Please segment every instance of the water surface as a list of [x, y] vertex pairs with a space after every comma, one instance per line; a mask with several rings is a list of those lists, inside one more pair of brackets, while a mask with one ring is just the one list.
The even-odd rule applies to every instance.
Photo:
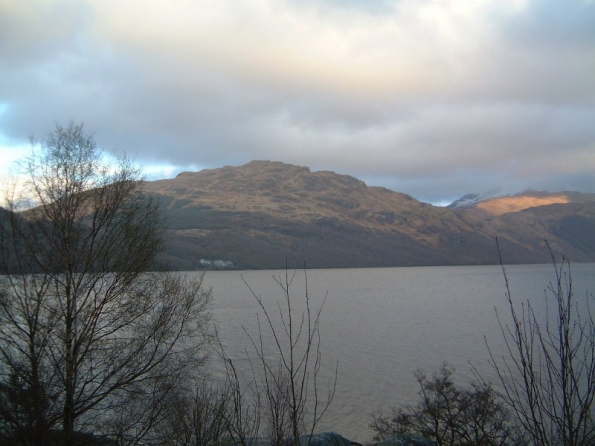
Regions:
[[[418, 387], [413, 374], [419, 368], [431, 374], [445, 362], [456, 369], [455, 379], [462, 385], [473, 379], [472, 365], [488, 379], [496, 378], [488, 362], [487, 340], [496, 358], [506, 354], [496, 315], [496, 308], [505, 324], [508, 320], [503, 274], [500, 266], [472, 266], [468, 267], [429, 267], [307, 270], [307, 287], [312, 306], [316, 310], [327, 296], [320, 320], [323, 378], [332, 378], [335, 365], [338, 360], [338, 378], [336, 394], [331, 410], [318, 430], [333, 430], [353, 440], [366, 441], [373, 436], [369, 426], [371, 413], [388, 410], [392, 406], [416, 403]], [[229, 356], [238, 359], [239, 367], [246, 367], [245, 350], [252, 348], [245, 332], [256, 333], [256, 315], [260, 310], [248, 286], [263, 299], [273, 317], [277, 317], [276, 302], [283, 300], [282, 290], [273, 278], [284, 278], [284, 270], [271, 271], [213, 271], [206, 274], [205, 283], [213, 289], [215, 322]], [[506, 268], [514, 299], [519, 302], [530, 300], [539, 311], [543, 310], [544, 290], [554, 278], [552, 265], [515, 265]], [[595, 293], [595, 264], [573, 264], [571, 268], [576, 302], [584, 302], [587, 291]], [[304, 297], [306, 288], [303, 271], [298, 271], [290, 289], [292, 302], [298, 307]]]

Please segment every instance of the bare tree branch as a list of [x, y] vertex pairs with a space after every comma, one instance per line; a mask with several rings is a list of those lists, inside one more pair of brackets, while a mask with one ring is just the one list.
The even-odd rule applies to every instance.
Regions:
[[[114, 165], [106, 164], [91, 135], [85, 132], [81, 123], [63, 127], [58, 125], [25, 162], [31, 199], [38, 207], [17, 213], [15, 207], [0, 224], [0, 269], [8, 274], [0, 277], [0, 399], [13, 401], [12, 414], [0, 413], [0, 423], [7, 423], [7, 432], [28, 432], [19, 444], [40, 444], [51, 429], [62, 429], [66, 446], [73, 444], [74, 432], [83, 427], [99, 434], [109, 434], [110, 418], [125, 409], [138, 408], [134, 438], [148, 435], [161, 403], [156, 399], [165, 400], [171, 387], [166, 379], [183, 378], [202, 363], [204, 355], [202, 350], [209, 311], [210, 292], [203, 289], [201, 277], [187, 277], [169, 272], [157, 273], [156, 257], [163, 249], [162, 236], [165, 226], [158, 201], [143, 194], [138, 170], [124, 157]], [[142, 394], [157, 405], [151, 407], [131, 404]]]
[[500, 396], [513, 410], [522, 426], [530, 434], [531, 444], [575, 446], [595, 444], [595, 426], [593, 416], [593, 403], [595, 396], [595, 320], [591, 309], [593, 295], [587, 294], [584, 301], [577, 301], [574, 295], [569, 260], [557, 261], [551, 249], [547, 244], [554, 270], [554, 279], [547, 287], [544, 293], [546, 313], [543, 319], [539, 318], [530, 302], [517, 303], [513, 298], [507, 274], [499, 248], [501, 266], [505, 282], [506, 298], [512, 324], [507, 325], [497, 316], [508, 353], [507, 358], [495, 358], [488, 345], [492, 365], [502, 386]]

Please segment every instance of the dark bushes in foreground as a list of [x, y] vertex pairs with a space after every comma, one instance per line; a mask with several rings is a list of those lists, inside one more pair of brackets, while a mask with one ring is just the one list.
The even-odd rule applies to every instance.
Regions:
[[513, 444], [516, 434], [509, 411], [489, 385], [475, 383], [465, 387], [456, 386], [452, 378], [453, 371], [446, 363], [430, 377], [418, 370], [415, 375], [420, 387], [418, 405], [399, 408], [393, 407], [390, 415], [378, 414], [374, 416], [371, 426], [375, 432], [374, 440], [378, 441], [410, 432], [415, 433], [434, 441], [439, 446], [471, 445], [484, 446], [500, 446]]

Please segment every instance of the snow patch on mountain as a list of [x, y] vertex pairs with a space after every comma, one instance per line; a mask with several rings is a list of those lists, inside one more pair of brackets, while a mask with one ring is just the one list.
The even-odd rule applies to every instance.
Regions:
[[464, 208], [473, 206], [487, 200], [503, 197], [510, 197], [526, 195], [537, 196], [548, 195], [551, 193], [547, 191], [539, 191], [529, 188], [519, 190], [515, 190], [498, 188], [480, 193], [472, 194], [467, 194], [444, 207], [451, 209]]
[[502, 192], [502, 189], [497, 189], [489, 191], [473, 194], [467, 194], [451, 203], [445, 208], [454, 209], [463, 208], [472, 206], [477, 204], [488, 199], [494, 198], [506, 195], [506, 194]]

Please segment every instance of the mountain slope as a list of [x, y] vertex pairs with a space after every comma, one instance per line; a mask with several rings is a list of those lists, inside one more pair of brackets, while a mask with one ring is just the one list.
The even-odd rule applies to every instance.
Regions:
[[[590, 248], [590, 237], [579, 250], [577, 245], [584, 228], [590, 228], [595, 219], [592, 202], [579, 204], [582, 208], [551, 209], [547, 219], [535, 213], [511, 212], [497, 216], [474, 212], [469, 208], [455, 210], [436, 207], [417, 201], [409, 196], [378, 187], [369, 187], [356, 178], [331, 172], [311, 172], [308, 168], [267, 161], [254, 161], [243, 166], [182, 173], [173, 179], [147, 182], [146, 191], [159, 197], [169, 217], [171, 229], [168, 234], [168, 248], [164, 258], [176, 269], [194, 269], [200, 267], [200, 258], [229, 260], [241, 268], [282, 268], [287, 258], [291, 265], [306, 263], [307, 267], [360, 267], [383, 266], [481, 264], [498, 262], [494, 238], [500, 236], [503, 248], [510, 257], [509, 262], [531, 262], [548, 261], [542, 244], [545, 237], [552, 245], [571, 252], [575, 261], [595, 261], [595, 250]], [[532, 219], [542, 219], [540, 230], [534, 233], [525, 229], [526, 222]]]
[[587, 194], [576, 192], [565, 192], [551, 193], [544, 191], [526, 191], [518, 194], [493, 197], [487, 197], [481, 200], [467, 204], [460, 204], [461, 200], [458, 200], [449, 206], [449, 208], [464, 209], [469, 214], [482, 218], [507, 214], [507, 213], [518, 212], [526, 209], [553, 204], [580, 203], [584, 203], [595, 202], [595, 194]]

